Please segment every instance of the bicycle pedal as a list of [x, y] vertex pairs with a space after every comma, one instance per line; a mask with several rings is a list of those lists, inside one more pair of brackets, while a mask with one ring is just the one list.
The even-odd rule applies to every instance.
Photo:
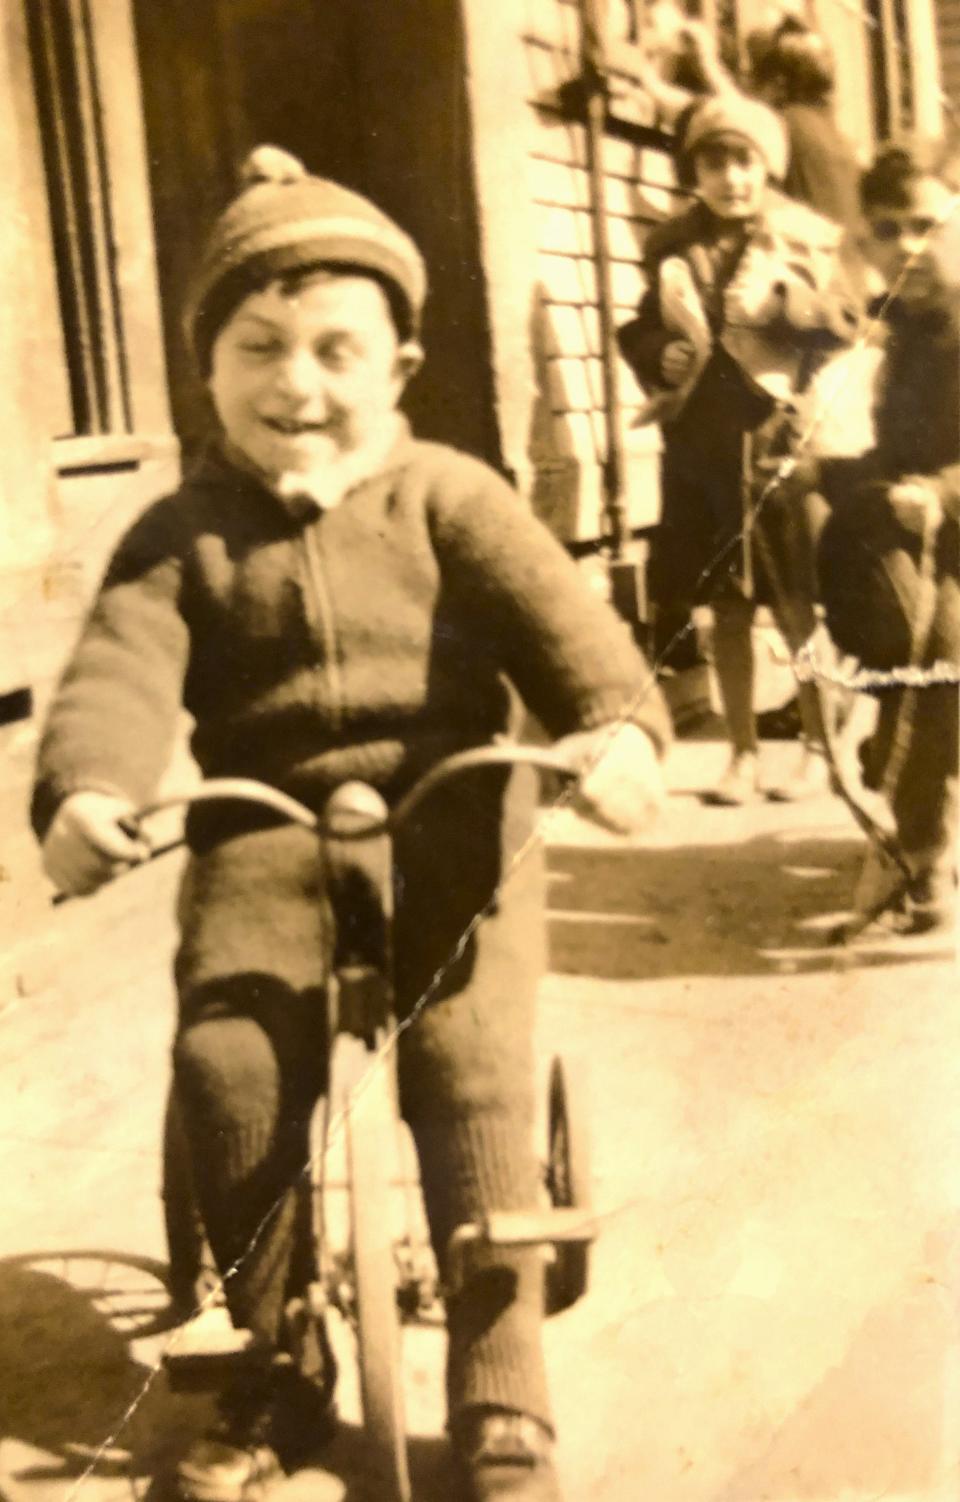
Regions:
[[325, 1322], [325, 1316], [328, 1306], [323, 1286], [315, 1281], [308, 1286], [303, 1296], [288, 1300], [285, 1313], [289, 1348], [289, 1361], [302, 1376], [319, 1385], [329, 1382], [331, 1393], [335, 1379], [336, 1365]]
[[453, 1232], [448, 1247], [447, 1291], [453, 1295], [461, 1288], [465, 1262], [472, 1248], [494, 1248], [515, 1250], [537, 1248], [547, 1255], [556, 1246], [593, 1243], [599, 1233], [598, 1224], [591, 1214], [582, 1208], [573, 1207], [522, 1211], [490, 1211], [480, 1222], [461, 1225]]
[[220, 1387], [240, 1366], [264, 1360], [264, 1348], [250, 1330], [234, 1328], [224, 1307], [216, 1307], [204, 1311], [181, 1327], [175, 1340], [163, 1354], [162, 1360], [172, 1390], [178, 1392], [201, 1391]]
[[488, 1213], [481, 1225], [482, 1240], [492, 1246], [517, 1248], [550, 1243], [591, 1243], [597, 1238], [598, 1228], [595, 1219], [580, 1207], [544, 1209], [533, 1211], [500, 1211]]

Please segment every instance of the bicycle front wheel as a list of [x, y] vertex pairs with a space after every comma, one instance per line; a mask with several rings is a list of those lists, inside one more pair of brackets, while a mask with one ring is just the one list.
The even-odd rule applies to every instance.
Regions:
[[[590, 1210], [592, 1196], [588, 1113], [581, 1079], [567, 1071], [561, 1058], [555, 1057], [551, 1064], [548, 1092], [547, 1184], [552, 1205], [556, 1208], [582, 1210], [586, 1216]], [[585, 1295], [589, 1280], [589, 1243], [585, 1241], [557, 1245], [555, 1260], [547, 1269], [547, 1313], [562, 1313]]]
[[162, 1194], [169, 1263], [168, 1280], [172, 1303], [181, 1318], [188, 1319], [209, 1303], [220, 1281], [208, 1243], [195, 1191], [186, 1136], [175, 1094], [171, 1086], [168, 1096], [163, 1132], [163, 1165]]
[[357, 1332], [361, 1393], [370, 1468], [378, 1496], [386, 1502], [410, 1502], [411, 1496], [403, 1404], [399, 1313], [397, 1301], [397, 1266], [394, 1254], [391, 1196], [391, 1146], [396, 1137], [397, 1122], [391, 1066], [377, 1061], [361, 1040], [340, 1036], [337, 1047], [350, 1055], [343, 1065], [353, 1087], [346, 1119], [350, 1196], [350, 1224], [356, 1297]]

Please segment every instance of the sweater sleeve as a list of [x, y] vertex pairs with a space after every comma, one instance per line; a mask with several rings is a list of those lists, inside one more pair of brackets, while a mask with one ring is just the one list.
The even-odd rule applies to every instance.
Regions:
[[188, 627], [180, 611], [182, 562], [177, 545], [172, 503], [161, 501], [149, 509], [122, 539], [108, 567], [105, 578], [50, 706], [39, 747], [30, 818], [38, 837], [42, 839], [62, 800], [75, 791], [92, 790], [115, 793], [139, 804], [149, 797], [167, 762], [176, 728], [189, 649]]
[[623, 716], [646, 731], [662, 751], [672, 739], [669, 716], [653, 672], [612, 607], [590, 589], [570, 556], [542, 523], [525, 508], [516, 493], [486, 466], [470, 464], [468, 484], [436, 496], [432, 516], [433, 537], [442, 575], [487, 652], [514, 683], [526, 703], [553, 736], [596, 727]]
[[828, 503], [833, 513], [846, 521], [859, 524], [872, 516], [878, 499], [884, 496], [890, 482], [881, 472], [874, 449], [861, 455], [848, 457], [825, 457], [815, 462], [816, 479], [811, 488], [816, 488]]

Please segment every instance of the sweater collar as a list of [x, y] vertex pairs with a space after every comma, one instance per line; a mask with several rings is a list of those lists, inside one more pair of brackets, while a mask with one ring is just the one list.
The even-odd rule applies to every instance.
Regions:
[[402, 413], [396, 412], [392, 423], [382, 442], [356, 454], [334, 478], [334, 483], [321, 494], [318, 487], [298, 482], [299, 476], [284, 477], [289, 483], [278, 484], [268, 480], [243, 454], [218, 436], [210, 440], [200, 454], [190, 478], [208, 484], [254, 490], [259, 496], [266, 496], [298, 525], [305, 525], [343, 502], [353, 492], [369, 482], [398, 468], [405, 462], [412, 437], [408, 420]]
[[926, 338], [953, 335], [960, 325], [960, 297], [945, 288], [936, 290], [926, 301], [907, 304], [897, 297], [885, 293], [873, 300], [868, 311], [872, 318], [882, 320], [894, 333]]

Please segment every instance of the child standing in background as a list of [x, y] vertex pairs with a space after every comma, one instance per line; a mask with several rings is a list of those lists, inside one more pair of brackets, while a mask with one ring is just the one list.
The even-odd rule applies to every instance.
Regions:
[[[710, 798], [733, 806], [755, 799], [760, 793], [751, 630], [756, 604], [771, 588], [745, 534], [752, 489], [764, 458], [779, 449], [797, 398], [821, 358], [853, 340], [858, 312], [838, 264], [836, 227], [811, 211], [784, 199], [770, 187], [787, 169], [787, 144], [783, 124], [767, 106], [731, 92], [700, 103], [686, 124], [679, 163], [695, 181], [698, 200], [690, 210], [651, 232], [644, 260], [649, 286], [636, 318], [620, 330], [620, 349], [651, 397], [641, 419], [663, 424], [662, 517], [652, 552], [652, 589], [658, 609], [658, 655], [697, 602], [713, 607], [715, 664], [732, 751], [729, 766]], [[816, 620], [800, 542], [801, 519], [765, 497], [760, 519], [787, 586], [794, 630], [813, 631]], [[792, 800], [823, 789], [827, 780], [819, 706], [812, 685], [799, 686], [805, 754], [796, 775], [770, 795]], [[770, 599], [776, 614], [783, 602]]]
[[786, 126], [788, 142], [787, 170], [782, 185], [784, 192], [830, 218], [844, 230], [852, 257], [861, 223], [858, 191], [859, 171], [853, 149], [837, 127], [832, 107], [835, 68], [833, 57], [824, 39], [802, 21], [787, 16], [769, 33], [755, 32], [748, 37], [748, 50], [751, 54], [750, 87], [757, 97], [778, 111]]
[[[913, 932], [953, 929], [955, 920], [958, 820], [958, 678], [960, 674], [960, 238], [957, 197], [922, 150], [887, 146], [863, 176], [860, 191], [867, 232], [865, 250], [888, 288], [871, 309], [885, 335], [874, 406], [875, 445], [860, 457], [825, 459], [810, 467], [802, 483], [819, 487], [832, 509], [820, 543], [820, 570], [828, 626], [841, 648], [889, 680], [877, 689], [879, 712], [876, 730], [861, 752], [867, 784], [886, 795], [913, 878], [892, 923]], [[862, 908], [875, 905], [884, 876], [868, 863], [861, 886]], [[897, 669], [931, 669], [937, 668], [920, 687], [898, 680]]]

